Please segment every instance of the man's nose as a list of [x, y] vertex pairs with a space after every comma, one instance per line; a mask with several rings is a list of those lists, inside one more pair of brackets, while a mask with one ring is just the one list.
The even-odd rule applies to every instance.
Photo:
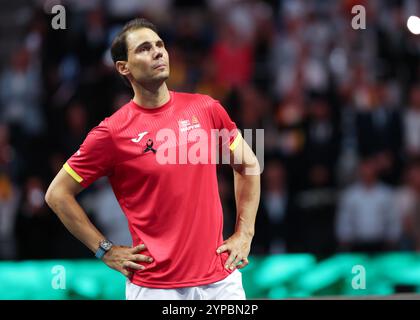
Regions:
[[158, 59], [162, 57], [163, 55], [162, 49], [158, 48], [155, 47], [154, 52], [154, 59]]

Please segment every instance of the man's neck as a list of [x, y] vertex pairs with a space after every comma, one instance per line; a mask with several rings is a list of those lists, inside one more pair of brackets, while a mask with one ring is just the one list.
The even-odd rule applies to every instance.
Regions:
[[143, 86], [133, 86], [134, 94], [133, 101], [137, 104], [143, 107], [153, 109], [161, 106], [168, 102], [170, 98], [170, 94], [165, 81], [161, 85], [155, 88], [147, 88]]

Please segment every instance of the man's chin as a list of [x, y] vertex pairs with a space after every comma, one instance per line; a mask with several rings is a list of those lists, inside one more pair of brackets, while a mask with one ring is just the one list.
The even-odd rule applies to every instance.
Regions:
[[155, 75], [155, 76], [148, 79], [140, 79], [136, 81], [139, 85], [148, 85], [159, 86], [167, 80], [169, 79], [169, 74], [162, 74], [158, 75]]
[[162, 73], [161, 75], [158, 75], [165, 80], [167, 80], [169, 77], [169, 72], [164, 72], [166, 73]]
[[169, 74], [167, 73], [165, 74], [161, 74], [155, 77], [154, 76], [154, 80], [158, 81], [163, 82], [169, 79]]

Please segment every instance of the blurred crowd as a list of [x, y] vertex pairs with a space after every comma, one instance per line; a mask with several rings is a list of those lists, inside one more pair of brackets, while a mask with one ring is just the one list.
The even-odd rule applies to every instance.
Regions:
[[[264, 170], [262, 174], [262, 193], [251, 254], [307, 252], [322, 258], [341, 251], [378, 252], [397, 250], [420, 250], [420, 36], [409, 33], [406, 26], [408, 15], [420, 15], [420, 3], [416, 0], [341, 0], [303, 0], [251, 1], [216, 0], [198, 1], [163, 0], [145, 1], [134, 0], [72, 1], [61, 1], [66, 10], [66, 29], [55, 30], [51, 26], [53, 1], [35, 1], [26, 20], [24, 34], [8, 60], [0, 62], [0, 259], [86, 258], [93, 255], [66, 230], [43, 201], [47, 186], [65, 162], [79, 147], [89, 130], [128, 101], [132, 94], [117, 75], [109, 53], [110, 43], [123, 24], [134, 17], [145, 17], [157, 25], [170, 55], [171, 74], [168, 84], [169, 90], [204, 93], [220, 100], [240, 129], [264, 129]], [[105, 177], [83, 192], [79, 198], [93, 223], [115, 243], [132, 245], [126, 220]], [[235, 212], [232, 169], [226, 165], [219, 168], [219, 190], [225, 214], [224, 235], [228, 236], [234, 228]], [[366, 30], [352, 29], [352, 7], [357, 4], [366, 7]]]

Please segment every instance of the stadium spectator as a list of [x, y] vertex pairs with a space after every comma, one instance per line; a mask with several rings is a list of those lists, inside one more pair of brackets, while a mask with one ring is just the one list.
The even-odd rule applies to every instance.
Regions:
[[394, 192], [389, 187], [378, 181], [378, 170], [374, 158], [368, 158], [362, 160], [359, 166], [359, 180], [355, 183], [344, 190], [341, 196], [338, 207], [336, 226], [336, 234], [340, 245], [340, 249], [352, 251], [371, 252], [378, 252], [395, 249], [396, 241], [397, 243], [400, 228], [399, 221], [394, 202]]

